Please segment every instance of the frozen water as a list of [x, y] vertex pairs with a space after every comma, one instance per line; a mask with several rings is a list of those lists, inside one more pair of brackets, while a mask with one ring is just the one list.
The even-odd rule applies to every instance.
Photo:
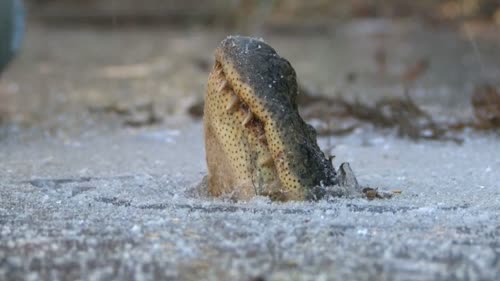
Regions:
[[[187, 126], [175, 133], [176, 143], [136, 136], [165, 134], [167, 127], [83, 138], [79, 147], [67, 146], [54, 140], [36, 140], [26, 143], [5, 143], [0, 150], [0, 207], [0, 279], [13, 280], [25, 277], [68, 280], [88, 276], [97, 280], [106, 280], [113, 276], [120, 279], [155, 280], [162, 279], [220, 279], [231, 280], [261, 276], [274, 280], [280, 280], [291, 274], [305, 280], [323, 278], [374, 280], [390, 278], [400, 280], [452, 279], [467, 280], [494, 280], [499, 277], [499, 229], [500, 157], [495, 136], [470, 136], [463, 145], [429, 142], [415, 143], [391, 137], [371, 136], [382, 140], [367, 145], [354, 136], [333, 139], [336, 161], [349, 161], [361, 184], [388, 189], [400, 189], [403, 193], [389, 200], [341, 199], [311, 203], [298, 202], [282, 204], [272, 203], [266, 198], [256, 198], [248, 202], [235, 203], [193, 194], [192, 188], [203, 176], [205, 170], [201, 123]], [[330, 141], [320, 139], [323, 146]]]
[[[206, 192], [193, 188], [203, 177], [206, 171], [202, 124], [166, 115], [165, 124], [143, 129], [125, 129], [114, 126], [117, 116], [89, 116], [86, 106], [130, 101], [139, 92], [141, 98], [150, 97], [161, 109], [161, 101], [166, 101], [166, 113], [174, 113], [182, 98], [193, 93], [202, 95], [207, 73], [194, 69], [189, 58], [212, 55], [208, 46], [215, 47], [225, 35], [194, 31], [180, 34], [163, 31], [49, 30], [30, 28], [24, 52], [4, 76], [0, 90], [6, 89], [14, 109], [37, 121], [30, 129], [13, 124], [0, 130], [0, 280], [249, 280], [256, 277], [277, 280], [500, 280], [500, 154], [498, 136], [465, 131], [463, 145], [430, 141], [414, 142], [396, 138], [392, 133], [361, 128], [349, 136], [318, 140], [325, 151], [336, 156], [335, 163], [349, 162], [360, 184], [375, 188], [402, 190], [390, 200], [335, 199], [312, 202], [273, 203], [267, 198], [258, 197], [248, 202], [234, 202], [206, 197]], [[339, 32], [333, 37], [273, 37], [268, 41], [295, 66], [301, 83], [317, 85], [328, 95], [338, 89], [360, 93], [361, 97], [374, 100], [379, 96], [400, 94], [400, 86], [393, 83], [380, 84], [369, 72], [373, 67], [372, 54], [378, 37], [365, 36], [387, 29], [387, 21], [371, 26], [363, 24]], [[466, 115], [472, 86], [481, 80], [479, 66], [456, 67], [456, 61], [471, 60], [468, 43], [438, 28], [429, 32], [390, 31], [383, 36], [392, 62], [387, 71], [393, 76], [425, 51], [431, 55], [432, 67], [416, 88], [415, 100], [436, 112]], [[95, 76], [104, 66], [156, 62], [149, 77], [116, 80]], [[498, 74], [498, 46], [479, 43], [490, 75]], [[345, 90], [341, 84], [345, 73], [353, 70], [360, 73], [359, 85]]]

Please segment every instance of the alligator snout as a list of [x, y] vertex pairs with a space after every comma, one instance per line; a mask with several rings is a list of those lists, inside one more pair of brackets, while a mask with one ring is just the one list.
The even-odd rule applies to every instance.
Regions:
[[296, 102], [298, 91], [295, 71], [287, 60], [279, 56], [272, 47], [257, 38], [239, 37], [226, 37], [215, 51], [215, 64], [209, 76], [205, 99], [204, 117], [206, 156], [208, 171], [208, 185], [209, 193], [214, 196], [228, 195], [238, 199], [246, 200], [257, 195], [263, 195], [279, 201], [319, 199], [324, 195], [321, 186], [336, 185], [336, 172], [331, 163], [317, 145], [315, 130], [304, 121], [299, 114]]

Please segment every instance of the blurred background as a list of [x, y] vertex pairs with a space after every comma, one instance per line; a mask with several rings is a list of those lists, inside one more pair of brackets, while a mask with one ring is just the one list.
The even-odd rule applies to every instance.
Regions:
[[226, 35], [235, 34], [262, 37], [295, 67], [304, 94], [315, 96], [341, 97], [348, 101], [364, 101], [369, 105], [388, 97], [402, 97], [409, 93], [416, 104], [441, 119], [468, 120], [475, 114], [470, 100], [476, 88], [486, 86], [496, 91], [500, 78], [500, 5], [498, 0], [427, 0], [415, 1], [393, 0], [328, 0], [299, 1], [295, 0], [218, 0], [206, 1], [184, 0], [30, 0], [24, 2], [26, 11], [24, 43], [17, 56], [3, 72], [0, 81], [0, 119], [3, 135], [25, 129], [55, 136], [70, 136], [100, 129], [151, 126], [162, 124], [184, 124], [200, 118], [204, 91], [208, 73], [213, 63], [213, 50]]
[[[110, 20], [115, 23], [134, 22], [159, 22], [184, 25], [201, 24], [215, 25], [222, 24], [229, 28], [238, 30], [243, 25], [259, 25], [264, 28], [273, 25], [289, 25], [293, 23], [304, 26], [311, 26], [330, 25], [335, 22], [357, 18], [375, 18], [385, 17], [391, 18], [418, 17], [431, 21], [439, 21], [465, 19], [478, 19], [498, 21], [498, 1], [492, 0], [425, 0], [412, 2], [399, 0], [378, 1], [374, 0], [316, 0], [310, 1], [288, 0], [212, 0], [203, 2], [191, 0], [182, 1], [176, 0], [146, 0], [142, 1], [126, 0], [117, 1], [77, 0], [31, 0], [26, 3], [31, 7], [33, 15], [46, 21], [51, 21], [110, 24]], [[252, 33], [256, 30], [247, 30]]]

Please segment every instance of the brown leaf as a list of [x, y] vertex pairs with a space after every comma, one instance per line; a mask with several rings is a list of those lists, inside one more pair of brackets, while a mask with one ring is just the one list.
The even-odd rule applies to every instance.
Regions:
[[474, 109], [474, 113], [476, 118], [478, 122], [476, 126], [480, 129], [500, 128], [500, 93], [491, 85], [486, 84], [478, 87], [475, 90], [471, 101]]

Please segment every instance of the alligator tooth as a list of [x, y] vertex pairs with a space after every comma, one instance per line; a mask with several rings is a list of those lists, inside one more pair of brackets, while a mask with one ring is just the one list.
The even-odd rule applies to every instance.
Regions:
[[260, 162], [260, 165], [263, 166], [268, 166], [272, 164], [273, 163], [273, 159], [270, 155], [268, 158]]
[[218, 67], [220, 68], [217, 68], [216, 72], [216, 76], [221, 76], [223, 70], [221, 69], [223, 68]]
[[223, 80], [223, 81], [219, 87], [217, 92], [221, 92], [223, 89], [227, 87], [228, 83], [228, 82], [227, 80]]
[[263, 132], [258, 138], [259, 141], [263, 141], [263, 142], [267, 140], [266, 136]]
[[328, 161], [332, 163], [333, 165], [333, 160], [334, 160], [336, 156], [334, 155], [329, 155], [328, 157]]
[[246, 126], [248, 123], [249, 122], [253, 119], [253, 113], [250, 111], [248, 111], [242, 123], [243, 126]]
[[226, 111], [231, 111], [239, 104], [239, 100], [238, 96], [233, 93], [232, 92], [230, 99], [230, 100], [226, 107]]

